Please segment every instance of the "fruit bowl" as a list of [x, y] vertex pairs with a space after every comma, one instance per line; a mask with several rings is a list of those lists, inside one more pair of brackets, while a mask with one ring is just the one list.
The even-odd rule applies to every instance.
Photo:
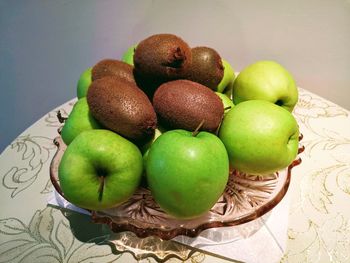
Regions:
[[[68, 117], [60, 120], [64, 124], [60, 134], [55, 140], [58, 150], [51, 163], [50, 178], [56, 190], [56, 198], [63, 206], [72, 204], [90, 209], [91, 218], [96, 227], [106, 228], [114, 236], [113, 241], [118, 251], [130, 251], [134, 254], [155, 255], [157, 259], [164, 259], [173, 254], [174, 241], [191, 240], [191, 246], [207, 244], [214, 245], [248, 237], [260, 229], [272, 210], [284, 198], [289, 186], [292, 168], [301, 162], [297, 155], [299, 127], [291, 112], [297, 102], [297, 88], [293, 78], [284, 67], [272, 61], [260, 61], [244, 69], [238, 76], [229, 63], [224, 61], [216, 50], [206, 46], [192, 47], [175, 34], [157, 34], [148, 37], [127, 51], [127, 56], [132, 60], [103, 59], [82, 74], [77, 85], [78, 100]], [[166, 127], [167, 132], [161, 133], [161, 127]], [[266, 174], [261, 177], [253, 174]]]
[[[292, 168], [301, 163], [301, 159], [297, 158], [294, 162], [284, 169], [272, 174], [263, 177], [241, 173], [231, 169], [228, 182], [225, 191], [209, 212], [198, 218], [190, 220], [181, 220], [175, 219], [164, 212], [154, 200], [149, 189], [145, 187], [140, 186], [131, 198], [120, 206], [111, 209], [100, 211], [91, 211], [92, 219], [94, 223], [107, 224], [113, 232], [118, 233], [126, 231], [130, 231], [140, 238], [155, 236], [163, 240], [169, 240], [179, 236], [196, 237], [204, 230], [209, 229], [241, 225], [252, 221], [266, 214], [276, 206], [284, 197], [288, 189], [291, 177]], [[64, 198], [65, 198], [60, 186], [58, 175], [58, 167], [66, 146], [59, 135], [54, 141], [57, 147], [57, 151], [51, 162], [50, 171], [50, 178], [55, 189]], [[303, 152], [303, 147], [299, 147], [299, 153]]]

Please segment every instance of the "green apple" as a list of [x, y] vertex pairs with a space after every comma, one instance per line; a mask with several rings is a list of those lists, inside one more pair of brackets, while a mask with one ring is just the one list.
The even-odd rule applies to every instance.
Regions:
[[65, 122], [63, 127], [61, 131], [61, 136], [65, 144], [68, 145], [72, 142], [74, 138], [82, 132], [88, 130], [94, 129], [98, 129], [102, 128], [101, 124], [91, 115], [87, 101], [86, 96], [77, 101], [74, 105], [72, 110]]
[[283, 108], [270, 102], [261, 100], [250, 100], [238, 104], [225, 115], [219, 131], [219, 137], [226, 147], [229, 157], [231, 166], [237, 170], [245, 173], [262, 175], [272, 173], [287, 167], [296, 157], [298, 151], [299, 135], [299, 130], [296, 120], [290, 112]]
[[83, 98], [81, 97], [86, 97], [87, 92], [90, 85], [92, 81], [92, 67], [89, 67], [81, 74], [77, 84], [77, 95], [78, 99]]
[[67, 148], [64, 153], [58, 168], [58, 174], [61, 188], [66, 199], [79, 207], [91, 210], [103, 210], [117, 206], [130, 198], [138, 187], [140, 182], [143, 169], [142, 156], [137, 146], [119, 135], [109, 130], [98, 129], [83, 132], [77, 136], [71, 144]]
[[148, 188], [147, 182], [145, 178], [146, 178], [146, 174], [145, 169], [148, 157], [149, 150], [154, 141], [164, 132], [166, 131], [162, 129], [162, 128], [158, 126], [159, 127], [155, 129], [155, 133], [152, 139], [144, 144], [144, 145], [139, 146], [139, 148], [142, 154], [143, 158], [143, 167], [144, 167], [142, 179], [140, 186], [144, 188]]
[[215, 92], [215, 94], [217, 94], [219, 96], [223, 103], [224, 109], [225, 110], [224, 113], [225, 114], [229, 111], [234, 107], [234, 105], [231, 99], [225, 94], [219, 92]]
[[146, 162], [147, 164], [149, 150], [151, 146], [158, 137], [165, 132], [166, 132], [166, 129], [158, 125], [158, 128], [156, 128], [154, 136], [152, 139], [140, 148], [141, 152], [143, 155], [143, 163], [144, 167], [143, 180], [141, 183], [141, 186], [145, 187], [143, 188], [148, 188], [148, 185], [146, 179], [145, 181], [146, 173], [145, 171], [146, 167]]
[[147, 179], [149, 187], [154, 198], [162, 209], [170, 215], [176, 218], [185, 219], [195, 218], [209, 211], [216, 202], [223, 192], [227, 183], [229, 172], [229, 167], [228, 156], [225, 147], [218, 137], [208, 132], [200, 132], [195, 134], [185, 130], [171, 130], [162, 134], [152, 145], [149, 151], [146, 166]]
[[222, 59], [222, 63], [224, 67], [224, 75], [218, 86], [216, 91], [222, 93], [229, 93], [228, 96], [232, 91], [233, 83], [235, 79], [235, 74], [233, 69], [231, 65], [226, 60]]
[[259, 61], [250, 65], [241, 71], [237, 77], [233, 85], [233, 101], [235, 105], [243, 101], [250, 100], [266, 100], [281, 106], [291, 112], [298, 101], [298, 92], [295, 81], [290, 73], [281, 65], [273, 61]]
[[133, 65], [134, 65], [133, 58], [135, 50], [137, 46], [136, 44], [131, 46], [123, 53], [122, 57], [122, 61], [128, 64]]
[[143, 154], [144, 165], [145, 167], [145, 163], [146, 163], [149, 151], [149, 150], [151, 146], [154, 142], [161, 134], [165, 132], [166, 131], [159, 127], [156, 130], [155, 128], [155, 133], [153, 137], [150, 141], [143, 145], [142, 146], [140, 149], [142, 154]]
[[158, 127], [159, 128], [155, 129], [155, 133], [152, 139], [148, 142], [140, 147], [141, 152], [143, 155], [143, 159], [144, 167], [146, 167], [146, 164], [148, 156], [149, 150], [151, 146], [158, 137], [165, 131]]

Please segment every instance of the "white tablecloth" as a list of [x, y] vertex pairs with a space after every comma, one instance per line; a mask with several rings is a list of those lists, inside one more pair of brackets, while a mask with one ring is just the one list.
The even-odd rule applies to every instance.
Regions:
[[[288, 193], [288, 197], [284, 199], [286, 216], [279, 212], [277, 217], [270, 216], [260, 230], [249, 238], [255, 240], [258, 251], [246, 245], [247, 240], [241, 240], [234, 243], [195, 248], [172, 242], [165, 247], [161, 242], [148, 247], [151, 250], [158, 249], [158, 253], [171, 249], [187, 258], [186, 262], [225, 262], [229, 259], [214, 254], [224, 250], [227, 257], [233, 257], [237, 251], [249, 257], [234, 258], [250, 262], [271, 262], [350, 262], [350, 119], [348, 111], [328, 101], [300, 88], [300, 98], [294, 112], [304, 136], [303, 143], [307, 150], [301, 154], [302, 164], [293, 170], [291, 183]], [[88, 262], [110, 262], [117, 259], [121, 262], [131, 262], [135, 259], [131, 253], [122, 253], [130, 250], [120, 242], [110, 243], [112, 237], [109, 231], [101, 225], [95, 225], [90, 222], [88, 216], [74, 213], [47, 205], [47, 200], [52, 194], [53, 188], [49, 179], [49, 164], [56, 150], [53, 140], [57, 135], [57, 129], [60, 125], [56, 117], [56, 112], [59, 108], [65, 115], [69, 114], [75, 99], [50, 112], [26, 130], [7, 147], [0, 157], [0, 176], [2, 180], [0, 187], [1, 208], [0, 225], [0, 262], [76, 262], [84, 260]], [[146, 244], [139, 248], [144, 257], [141, 261], [154, 261], [153, 257], [147, 257]], [[271, 244], [276, 246], [277, 255], [269, 252]], [[125, 236], [114, 236], [119, 242]], [[281, 222], [286, 222], [286, 229]], [[174, 258], [170, 261], [180, 261]]]

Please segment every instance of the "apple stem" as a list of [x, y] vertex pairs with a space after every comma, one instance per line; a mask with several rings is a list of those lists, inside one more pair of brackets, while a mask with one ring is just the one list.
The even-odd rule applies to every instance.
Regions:
[[99, 179], [100, 179], [100, 183], [98, 191], [99, 195], [99, 201], [103, 200], [102, 199], [103, 192], [104, 188], [105, 180], [105, 176], [100, 176]]
[[232, 106], [228, 106], [224, 108], [224, 112], [225, 111], [232, 108]]
[[202, 127], [205, 121], [204, 118], [192, 133], [192, 136], [195, 137], [196, 137], [199, 132], [199, 131]]
[[[215, 132], [215, 135], [218, 136], [220, 130], [224, 117], [224, 115], [223, 115], [220, 122], [218, 127], [217, 128]], [[230, 105], [229, 107], [231, 107]]]

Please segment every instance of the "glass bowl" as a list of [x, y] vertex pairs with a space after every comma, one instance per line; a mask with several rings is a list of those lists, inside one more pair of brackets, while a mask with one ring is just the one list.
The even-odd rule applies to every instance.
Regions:
[[[225, 191], [210, 211], [198, 218], [190, 220], [181, 220], [173, 218], [164, 212], [154, 200], [148, 187], [141, 186], [128, 201], [117, 207], [101, 211], [90, 211], [93, 223], [106, 224], [115, 234], [113, 242], [119, 252], [129, 251], [138, 259], [143, 256], [152, 256], [163, 261], [173, 255], [184, 261], [190, 255], [192, 250], [185, 246], [171, 240], [176, 240], [181, 242], [181, 238], [193, 238], [199, 236], [208, 244], [217, 244], [231, 242], [238, 239], [248, 237], [258, 231], [263, 224], [263, 220], [258, 219], [269, 217], [269, 212], [282, 200], [286, 193], [290, 184], [292, 168], [302, 163], [299, 157], [284, 169], [273, 174], [262, 176], [250, 175], [231, 169], [228, 182]], [[66, 147], [60, 135], [54, 141], [57, 147], [57, 151], [52, 160], [50, 167], [50, 179], [60, 198], [65, 199], [59, 183], [58, 172], [58, 167]], [[299, 154], [303, 151], [304, 147], [299, 147]]]

